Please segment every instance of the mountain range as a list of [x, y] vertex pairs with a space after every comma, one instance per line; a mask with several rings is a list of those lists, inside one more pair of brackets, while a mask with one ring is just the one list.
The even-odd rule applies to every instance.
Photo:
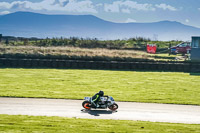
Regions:
[[104, 40], [111, 39], [122, 39], [134, 37], [144, 37], [152, 39], [161, 40], [191, 40], [191, 36], [200, 36], [200, 28], [190, 26], [174, 21], [164, 21], [148, 23], [115, 23], [104, 20], [92, 15], [50, 15], [28, 12], [17, 12], [9, 14], [0, 16], [0, 34], [8, 36], [33, 37], [43, 38], [50, 37], [74, 37], [91, 38], [106, 39]]

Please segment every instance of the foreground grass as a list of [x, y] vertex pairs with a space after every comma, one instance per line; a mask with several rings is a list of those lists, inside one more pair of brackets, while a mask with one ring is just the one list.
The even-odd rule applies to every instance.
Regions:
[[196, 75], [190, 75], [189, 73], [167, 72], [146, 72], [124, 71], [93, 70], [54, 69], [0, 69], [0, 96], [21, 97], [32, 97], [55, 98], [78, 99], [82, 99], [86, 96], [91, 96], [96, 93], [100, 90], [104, 91], [106, 95], [110, 95], [114, 97], [118, 101], [128, 101], [143, 102], [166, 103], [185, 104], [189, 104], [200, 105], [200, 88], [199, 90], [200, 82], [200, 76]]
[[39, 132], [43, 132], [49, 133], [54, 132], [65, 132], [63, 133], [70, 132], [103, 132], [146, 132], [150, 133], [151, 132], [156, 133], [175, 132], [188, 133], [192, 132], [195, 133], [200, 132], [200, 125], [194, 124], [179, 124], [151, 122], [134, 121], [116, 120], [109, 120], [87, 119], [80, 119], [72, 118], [54, 117], [36, 116], [8, 115], [0, 115], [0, 133], [7, 132]]

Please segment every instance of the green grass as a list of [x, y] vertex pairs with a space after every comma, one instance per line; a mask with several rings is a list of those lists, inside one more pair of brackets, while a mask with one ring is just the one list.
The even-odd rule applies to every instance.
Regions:
[[175, 132], [180, 133], [200, 133], [200, 125], [194, 124], [177, 124], [169, 123], [147, 122], [138, 121], [116, 120], [109, 120], [87, 119], [82, 119], [70, 118], [56, 117], [34, 116], [9, 115], [0, 115], [0, 133], [5, 133], [3, 132], [10, 133], [27, 133], [31, 132], [54, 133], [76, 133], [83, 132], [81, 133], [96, 132], [114, 132], [122, 132], [120, 133], [127, 132], [131, 132], [129, 133], [138, 132], [159, 133]]
[[0, 96], [19, 97], [32, 97], [55, 98], [78, 99], [82, 99], [86, 96], [92, 96], [100, 90], [104, 91], [106, 95], [112, 95], [116, 101], [122, 101], [149, 102], [158, 103], [190, 104], [196, 105], [200, 105], [200, 88], [199, 90], [200, 82], [200, 76], [196, 75], [190, 75], [189, 73], [167, 72], [147, 72], [125, 71], [94, 70], [84, 70], [62, 69], [0, 69]]

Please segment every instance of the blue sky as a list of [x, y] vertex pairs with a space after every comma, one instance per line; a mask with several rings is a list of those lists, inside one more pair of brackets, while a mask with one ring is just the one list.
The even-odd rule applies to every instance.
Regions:
[[0, 15], [6, 14], [18, 11], [28, 11], [47, 14], [72, 14], [76, 15], [91, 14], [108, 21], [123, 23], [134, 22], [154, 22], [166, 20], [177, 21], [187, 25], [195, 26], [200, 28], [200, 0], [0, 0]]

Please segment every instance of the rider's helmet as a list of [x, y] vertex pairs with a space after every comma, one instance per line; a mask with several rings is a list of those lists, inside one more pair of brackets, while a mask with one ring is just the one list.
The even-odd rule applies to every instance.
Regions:
[[102, 96], [104, 95], [104, 92], [103, 91], [99, 91], [99, 95]]

